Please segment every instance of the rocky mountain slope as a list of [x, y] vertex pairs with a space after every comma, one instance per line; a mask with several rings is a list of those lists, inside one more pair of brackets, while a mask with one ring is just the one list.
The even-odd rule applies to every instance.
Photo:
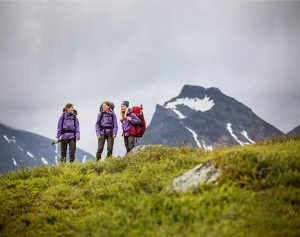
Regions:
[[257, 116], [250, 108], [231, 97], [224, 94], [217, 88], [205, 88], [198, 86], [185, 85], [178, 96], [166, 102], [162, 105], [157, 104], [156, 109], [151, 122], [144, 136], [139, 143], [142, 144], [160, 144], [173, 146], [182, 145], [186, 145], [197, 146], [207, 150], [211, 150], [216, 147], [238, 144], [242, 145], [251, 144], [258, 140], [283, 135], [281, 131]]
[[[60, 145], [57, 144], [52, 146], [51, 144], [52, 140], [48, 138], [29, 132], [15, 129], [11, 128], [0, 123], [0, 172], [10, 171], [22, 166], [31, 167], [44, 164], [54, 164], [59, 162], [60, 152]], [[76, 150], [76, 160], [84, 163], [86, 159], [91, 159], [92, 155], [78, 148]]]

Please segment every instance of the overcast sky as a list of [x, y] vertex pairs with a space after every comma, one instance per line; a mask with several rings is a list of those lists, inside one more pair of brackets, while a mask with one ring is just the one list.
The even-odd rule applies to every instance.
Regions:
[[[188, 2], [184, 1], [126, 2], [14, 2], [0, 1], [0, 77], [1, 83], [0, 100], [1, 122], [14, 127], [31, 131], [51, 138], [55, 138], [57, 121], [63, 107], [68, 102], [73, 103], [78, 111], [81, 128], [81, 140], [77, 145], [94, 155], [97, 147], [97, 142], [94, 127], [100, 103], [105, 100], [111, 100], [118, 106], [122, 100], [129, 100], [132, 105], [143, 104], [147, 122], [151, 120], [156, 104], [161, 104], [178, 95], [184, 84], [198, 85], [206, 87], [218, 87], [224, 93], [247, 105], [260, 117], [285, 132], [300, 124], [300, 2], [241, 2], [236, 1], [228, 2]], [[120, 132], [116, 141], [115, 154], [123, 154], [125, 151]]]

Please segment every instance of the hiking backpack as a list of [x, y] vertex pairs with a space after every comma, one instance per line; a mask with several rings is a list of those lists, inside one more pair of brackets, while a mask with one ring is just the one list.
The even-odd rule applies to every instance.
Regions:
[[[65, 118], [65, 111], [66, 111], [64, 107], [62, 117], [62, 121], [61, 134], [64, 134], [68, 132], [67, 130], [63, 129], [63, 126]], [[77, 127], [76, 129], [76, 124], [77, 110], [74, 110], [73, 122], [74, 122], [75, 131], [73, 131], [74, 135], [74, 137], [76, 137], [76, 133]]]
[[140, 106], [135, 106], [131, 108], [132, 113], [133, 113], [140, 119], [142, 123], [140, 124], [132, 124], [132, 125], [134, 128], [134, 134], [131, 134], [135, 137], [142, 137], [144, 135], [146, 128], [146, 123], [144, 118], [143, 109], [142, 105]]
[[[104, 116], [103, 113], [102, 103], [99, 110], [100, 112], [100, 122], [99, 126], [100, 130], [103, 130], [103, 128], [106, 134], [106, 128], [102, 126], [101, 127], [101, 122]], [[109, 103], [110, 111], [111, 112], [115, 113], [114, 112], [114, 108], [115, 106], [113, 102], [107, 102]], [[112, 127], [110, 128], [111, 130], [112, 131], [114, 127], [114, 118], [113, 114], [108, 114], [110, 115], [106, 117], [111, 117], [112, 119]]]

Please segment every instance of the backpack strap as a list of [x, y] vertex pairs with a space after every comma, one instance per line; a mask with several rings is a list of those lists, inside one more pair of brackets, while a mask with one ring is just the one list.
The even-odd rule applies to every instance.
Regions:
[[[101, 125], [102, 120], [104, 116], [103, 112], [104, 114], [103, 110], [100, 114], [100, 121], [99, 125], [100, 131], [103, 130], [105, 135], [106, 135], [106, 128]], [[113, 113], [106, 113], [106, 114], [110, 115], [105, 117], [112, 117], [112, 125], [111, 129], [113, 130], [114, 126], [114, 118]]]
[[[103, 126], [101, 124], [103, 116], [103, 111], [100, 112], [100, 116], [99, 125], [100, 131], [103, 130]], [[104, 130], [105, 135], [106, 133], [106, 131]]]
[[[65, 119], [65, 113], [63, 113], [62, 118], [62, 119], [61, 134], [65, 134], [67, 131], [66, 132], [63, 128], [63, 126]], [[74, 137], [76, 140], [76, 128], [77, 130], [76, 123], [76, 116], [74, 113], [74, 119], [73, 117], [74, 123], [74, 127], [75, 129], [73, 133], [74, 133]]]
[[63, 126], [65, 118], [65, 112], [63, 112], [62, 117], [62, 121], [61, 130], [61, 134], [64, 134], [65, 132], [63, 128]]
[[74, 134], [74, 138], [76, 141], [76, 129], [77, 131], [76, 124], [76, 116], [74, 113], [74, 119], [73, 117], [74, 121], [74, 129], [75, 127]]

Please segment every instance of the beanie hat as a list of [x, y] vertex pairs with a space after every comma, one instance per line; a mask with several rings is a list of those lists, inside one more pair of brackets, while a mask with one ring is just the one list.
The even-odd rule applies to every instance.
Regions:
[[120, 104], [122, 105], [126, 105], [124, 106], [129, 107], [129, 102], [128, 101], [124, 101]]

